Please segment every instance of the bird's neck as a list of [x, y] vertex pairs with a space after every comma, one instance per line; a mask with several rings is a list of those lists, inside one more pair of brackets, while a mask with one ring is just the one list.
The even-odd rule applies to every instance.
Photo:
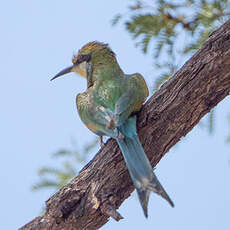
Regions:
[[124, 74], [116, 60], [111, 60], [110, 62], [108, 61], [99, 62], [99, 63], [93, 65], [92, 69], [92, 73], [91, 77], [89, 77], [88, 81], [91, 81], [92, 85], [95, 82], [100, 82], [100, 81], [116, 79]]

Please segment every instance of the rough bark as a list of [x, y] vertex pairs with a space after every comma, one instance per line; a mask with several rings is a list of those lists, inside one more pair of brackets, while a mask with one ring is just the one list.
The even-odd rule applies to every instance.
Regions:
[[[169, 149], [179, 141], [181, 137], [186, 135], [201, 119], [206, 114], [230, 93], [230, 20], [217, 30], [211, 34], [209, 38], [198, 52], [168, 81], [151, 97], [143, 107], [138, 116], [138, 131], [140, 139], [151, 162], [152, 166], [155, 166]], [[115, 211], [131, 193], [134, 189], [118, 146], [115, 141], [111, 139], [80, 172], [71, 182], [61, 189], [46, 202], [46, 211], [44, 215], [36, 218], [20, 229], [23, 230], [51, 230], [68, 229], [89, 230], [98, 229], [107, 222], [110, 216], [118, 220], [123, 217]]]

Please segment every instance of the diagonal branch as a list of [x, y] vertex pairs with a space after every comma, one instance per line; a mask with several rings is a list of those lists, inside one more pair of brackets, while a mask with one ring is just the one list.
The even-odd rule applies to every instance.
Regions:
[[[140, 138], [144, 148], [151, 162], [154, 167], [169, 149], [179, 141], [181, 137], [186, 135], [201, 119], [206, 114], [230, 93], [230, 20], [212, 34], [199, 51], [168, 81], [151, 97], [143, 107], [138, 117], [138, 129]], [[86, 230], [98, 229], [108, 221], [109, 215], [119, 221], [122, 217], [116, 210], [121, 204], [131, 193], [134, 189], [120, 151], [115, 141], [110, 139], [106, 144], [72, 181], [61, 189], [46, 202], [46, 211], [44, 215], [36, 218], [20, 229], [23, 230], [49, 230], [70, 229]]]

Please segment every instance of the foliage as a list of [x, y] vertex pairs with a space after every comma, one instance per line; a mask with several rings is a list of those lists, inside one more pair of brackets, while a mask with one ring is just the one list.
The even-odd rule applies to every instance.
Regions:
[[[154, 63], [154, 67], [160, 69], [163, 74], [161, 77], [163, 82], [169, 78], [165, 75], [171, 76], [178, 69], [177, 60], [182, 57], [183, 62], [188, 55], [191, 56], [193, 52], [200, 48], [201, 46], [213, 30], [224, 22], [230, 14], [230, 0], [224, 0], [220, 1], [214, 0], [210, 1], [204, 0], [189, 0], [177, 1], [155, 0], [144, 1], [136, 0], [129, 8], [129, 12], [123, 15], [119, 14], [114, 17], [112, 24], [114, 25], [123, 20], [126, 29], [136, 41], [136, 45], [141, 48], [142, 52], [146, 53], [150, 51], [153, 53]], [[155, 85], [155, 90], [159, 85], [159, 78]], [[166, 61], [161, 58], [164, 54]]]
[[[52, 156], [56, 161], [58, 157], [59, 158], [63, 161], [61, 161], [61, 166], [60, 168], [56, 167], [55, 168], [49, 167], [43, 167], [38, 170], [38, 174], [40, 179], [40, 181], [36, 183], [32, 186], [32, 190], [39, 190], [45, 188], [52, 188], [56, 190], [62, 187], [70, 181], [73, 177], [77, 175], [78, 169], [85, 164], [91, 151], [97, 145], [98, 141], [97, 139], [93, 139], [95, 140], [86, 145], [81, 153], [79, 151], [66, 149], [61, 150], [53, 154]], [[76, 149], [76, 147], [73, 148]], [[78, 166], [78, 168], [75, 167]]]
[[[188, 57], [192, 56], [193, 53], [200, 48], [203, 43], [207, 40], [211, 32], [221, 25], [226, 20], [230, 14], [230, 0], [183, 0], [179, 1], [155, 0], [148, 0], [144, 1], [136, 0], [128, 7], [128, 13], [116, 15], [112, 20], [112, 24], [115, 25], [120, 22], [124, 23], [126, 29], [131, 35], [136, 42], [136, 46], [140, 47], [143, 53], [151, 53], [153, 56], [153, 63], [155, 71], [157, 70], [158, 76], [155, 80], [153, 89], [156, 90], [175, 73]], [[209, 113], [208, 124], [210, 134], [213, 130], [213, 116], [214, 112], [213, 111]]]

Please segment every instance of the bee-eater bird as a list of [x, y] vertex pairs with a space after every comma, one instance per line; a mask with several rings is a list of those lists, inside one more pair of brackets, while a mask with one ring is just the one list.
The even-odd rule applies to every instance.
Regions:
[[87, 89], [85, 92], [78, 94], [76, 99], [77, 109], [81, 119], [86, 126], [93, 132], [101, 137], [106, 136], [112, 137], [117, 141], [122, 153], [132, 180], [137, 192], [143, 210], [146, 217], [148, 216], [147, 209], [150, 191], [157, 193], [167, 200], [172, 207], [174, 205], [155, 175], [148, 159], [139, 140], [136, 128], [136, 112], [140, 110], [142, 105], [149, 94], [145, 80], [139, 73], [131, 74], [124, 74], [117, 61], [114, 53], [107, 44], [94, 41], [87, 44], [81, 48], [76, 56], [72, 58], [73, 65], [61, 71], [50, 80], [52, 80], [70, 72], [75, 72], [87, 79]]

